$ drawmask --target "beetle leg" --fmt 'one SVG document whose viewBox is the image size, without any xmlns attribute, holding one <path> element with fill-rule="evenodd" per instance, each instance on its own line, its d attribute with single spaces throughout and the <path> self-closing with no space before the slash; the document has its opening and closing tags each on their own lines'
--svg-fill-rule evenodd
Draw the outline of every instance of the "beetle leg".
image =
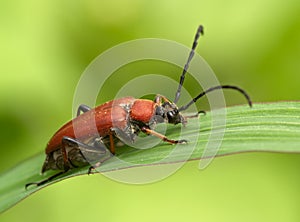
<svg viewBox="0 0 300 222">
<path fill-rule="evenodd" d="M 73 138 L 64 136 L 62 140 L 62 144 L 65 146 L 75 146 L 79 148 L 83 151 L 88 152 L 100 154 L 105 154 L 106 152 L 106 147 L 104 145 L 100 147 L 103 150 L 99 150 L 99 147 L 94 147 L 87 144 L 81 142 Z"/>
<path fill-rule="evenodd" d="M 63 158 L 64 164 L 64 171 L 67 171 L 70 167 L 70 163 L 68 159 L 66 148 L 68 145 L 68 143 L 67 138 L 69 137 L 63 137 L 62 142 L 61 150 Z"/>
<path fill-rule="evenodd" d="M 183 117 L 183 121 L 182 122 L 183 126 L 186 126 L 187 122 L 188 119 L 191 118 L 196 118 L 201 114 L 206 115 L 206 112 L 201 110 L 202 111 L 199 111 L 195 114 L 187 116 L 185 116 Z"/>
<path fill-rule="evenodd" d="M 115 154 L 115 149 L 113 137 L 113 133 L 111 130 L 109 133 L 110 148 L 110 152 L 113 154 Z"/>
<path fill-rule="evenodd" d="M 105 161 L 105 159 L 112 157 L 109 155 L 109 157 L 105 154 L 110 154 L 103 143 L 97 143 L 97 146 L 91 146 L 87 144 L 81 142 L 73 138 L 67 137 L 63 137 L 63 142 L 61 143 L 65 144 L 65 149 L 67 146 L 71 147 L 75 147 L 79 149 L 81 153 L 82 156 L 88 164 L 93 165 L 93 164 L 97 165 L 97 164 Z M 76 167 L 77 167 L 76 163 L 75 166 L 74 165 L 73 161 L 68 157 L 67 158 L 67 162 L 64 162 L 65 166 L 67 163 L 69 168 L 70 166 Z M 65 161 L 65 156 L 64 159 Z"/>
<path fill-rule="evenodd" d="M 77 140 L 73 138 L 64 136 L 62 139 L 62 144 L 61 148 L 64 164 L 64 171 L 67 171 L 70 167 L 72 164 L 69 159 L 66 149 L 68 147 L 75 147 L 80 149 L 80 151 L 87 153 L 100 154 L 102 154 L 101 155 L 106 153 L 105 148 L 105 146 L 101 147 L 104 150 L 99 150 L 97 146 L 97 148 L 92 146 L 90 146 Z"/>
<path fill-rule="evenodd" d="M 187 140 L 173 140 L 169 139 L 165 136 L 153 130 L 149 129 L 145 127 L 142 127 L 141 130 L 145 133 L 149 135 L 153 135 L 161 139 L 162 140 L 172 144 L 183 144 L 187 143 Z"/>
<path fill-rule="evenodd" d="M 63 155 L 64 165 L 63 170 L 53 175 L 46 179 L 39 182 L 26 183 L 25 187 L 26 191 L 28 187 L 32 185 L 40 186 L 45 184 L 51 181 L 55 178 L 67 172 L 70 168 L 70 166 L 77 167 L 71 162 L 70 162 L 66 149 L 68 147 L 75 147 L 79 149 L 83 154 L 82 153 L 83 158 L 88 159 L 90 164 L 92 163 L 90 162 L 95 162 L 94 166 L 90 167 L 88 171 L 88 175 L 89 174 L 91 173 L 93 169 L 97 168 L 99 165 L 110 157 L 105 156 L 105 159 L 101 158 L 106 154 L 106 149 L 104 145 L 104 143 L 102 147 L 99 144 L 95 147 L 89 145 L 81 142 L 69 137 L 63 137 L 61 150 Z"/>
<path fill-rule="evenodd" d="M 81 113 L 82 111 L 84 113 L 92 109 L 88 106 L 83 104 L 82 104 L 78 107 L 77 111 L 77 115 L 78 117 Z"/>
<path fill-rule="evenodd" d="M 32 185 L 40 186 L 49 182 L 55 178 L 65 173 L 67 171 L 60 171 L 62 172 L 58 172 L 58 173 L 51 176 L 46 179 L 39 182 L 35 182 L 27 183 L 25 186 L 26 191 L 28 187 Z"/>
</svg>

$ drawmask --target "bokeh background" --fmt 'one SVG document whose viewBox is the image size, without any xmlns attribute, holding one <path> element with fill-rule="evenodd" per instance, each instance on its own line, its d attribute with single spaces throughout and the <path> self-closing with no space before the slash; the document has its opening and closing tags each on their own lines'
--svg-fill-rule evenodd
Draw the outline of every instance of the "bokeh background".
<svg viewBox="0 0 300 222">
<path fill-rule="evenodd" d="M 208 1 L 197 0 L 174 1 L 168 0 L 140 1 L 136 0 L 108 1 L 84 0 L 86 1 L 50 0 L 39 1 L 1 0 L 0 5 L 0 130 L 0 173 L 37 153 L 42 152 L 49 138 L 61 125 L 72 117 L 72 101 L 77 82 L 85 68 L 97 55 L 115 45 L 133 39 L 149 37 L 169 39 L 190 46 L 197 26 L 203 23 L 206 32 L 201 41 L 198 51 L 211 66 L 222 83 L 233 83 L 247 89 L 255 102 L 264 102 L 299 99 L 300 63 L 300 2 L 296 0 Z M 217 158 L 203 171 L 198 170 L 198 161 L 191 161 L 173 175 L 162 181 L 146 185 L 128 185 L 109 180 L 103 176 L 83 176 L 66 180 L 48 187 L 34 194 L 0 216 L 1 222 L 26 221 L 214 221 L 300 221 L 300 156 L 296 154 L 251 153 Z M 99 102 L 112 98 L 110 89 L 118 87 L 121 83 L 114 79 L 115 86 L 111 85 L 105 89 Z M 229 105 L 244 102 L 239 96 L 230 96 Z M 186 87 L 190 88 L 188 79 Z"/>
</svg>

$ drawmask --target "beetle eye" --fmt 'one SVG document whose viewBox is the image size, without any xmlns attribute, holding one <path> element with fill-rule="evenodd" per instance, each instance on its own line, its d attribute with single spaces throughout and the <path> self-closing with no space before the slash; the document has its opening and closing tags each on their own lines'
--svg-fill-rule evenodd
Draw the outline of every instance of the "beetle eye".
<svg viewBox="0 0 300 222">
<path fill-rule="evenodd" d="M 168 111 L 167 113 L 167 117 L 170 119 L 174 118 L 178 113 L 178 110 L 174 109 L 176 110 Z"/>
<path fill-rule="evenodd" d="M 173 113 L 174 112 L 171 111 L 167 112 L 167 115 L 168 119 L 172 118 L 173 117 Z"/>
</svg>

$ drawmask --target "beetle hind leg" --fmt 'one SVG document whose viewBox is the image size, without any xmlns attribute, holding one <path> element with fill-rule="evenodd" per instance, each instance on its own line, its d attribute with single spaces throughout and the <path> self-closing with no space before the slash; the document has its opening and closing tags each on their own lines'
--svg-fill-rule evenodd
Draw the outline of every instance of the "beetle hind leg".
<svg viewBox="0 0 300 222">
<path fill-rule="evenodd" d="M 104 154 L 111 153 L 106 151 L 106 149 L 103 143 L 101 147 L 99 142 L 95 147 L 81 142 L 69 137 L 63 137 L 62 141 L 61 154 L 62 159 L 61 166 L 57 166 L 56 168 L 52 168 L 47 166 L 43 167 L 43 171 L 50 169 L 60 169 L 61 171 L 39 182 L 33 182 L 25 184 L 25 189 L 32 185 L 41 186 L 64 174 L 72 168 L 80 167 L 85 165 L 93 165 L 88 171 L 88 173 L 91 173 L 93 169 L 97 168 L 100 164 L 111 157 Z M 105 157 L 105 159 L 102 158 Z"/>
<path fill-rule="evenodd" d="M 97 146 L 94 146 L 83 143 L 73 138 L 67 137 L 63 137 L 62 143 L 64 144 L 64 149 L 69 146 L 70 147 L 74 147 L 72 148 L 78 149 L 77 155 L 73 155 L 73 159 L 70 154 L 66 157 L 66 161 L 71 165 L 74 167 L 80 166 L 77 164 L 72 164 L 72 162 L 77 162 L 82 164 L 80 165 L 86 165 L 91 164 L 95 162 L 98 163 L 99 161 L 101 162 L 102 157 L 107 156 L 104 154 L 108 154 L 107 149 L 103 143 L 99 142 L 97 142 Z M 63 154 L 63 150 L 62 148 L 62 152 Z"/>
<path fill-rule="evenodd" d="M 25 184 L 25 189 L 27 190 L 29 186 L 36 185 L 36 186 L 40 186 L 45 184 L 51 181 L 61 175 L 67 172 L 68 171 L 63 171 L 59 172 L 51 176 L 46 179 L 39 182 L 33 182 Z"/>
</svg>

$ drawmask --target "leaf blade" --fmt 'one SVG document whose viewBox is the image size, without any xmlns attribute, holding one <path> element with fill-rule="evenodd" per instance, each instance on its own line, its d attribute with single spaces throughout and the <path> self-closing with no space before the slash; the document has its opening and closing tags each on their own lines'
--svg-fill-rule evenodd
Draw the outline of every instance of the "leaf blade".
<svg viewBox="0 0 300 222">
<path fill-rule="evenodd" d="M 236 153 L 261 151 L 266 152 L 300 153 L 300 118 L 298 114 L 300 113 L 300 102 L 278 102 L 280 103 L 259 104 L 255 104 L 252 109 L 246 106 L 240 106 L 230 107 L 226 109 L 226 126 L 221 146 L 217 151 L 216 156 L 230 155 Z M 209 139 L 212 142 L 219 142 L 220 138 L 210 136 L 215 135 L 222 134 L 222 130 L 225 125 L 219 125 L 211 130 L 212 113 L 208 112 L 206 116 L 200 118 L 200 122 L 193 120 L 183 129 L 179 126 L 172 126 L 168 128 L 167 136 L 171 138 L 190 138 L 189 144 L 193 144 L 195 149 L 190 149 L 189 146 L 180 145 L 180 149 L 175 149 L 175 147 L 165 143 L 161 143 L 153 148 L 137 150 L 127 147 L 121 149 L 117 156 L 124 161 L 116 161 L 112 158 L 102 164 L 98 169 L 102 172 L 113 171 L 133 167 L 170 163 L 191 160 L 202 159 Z M 40 175 L 40 169 L 44 160 L 44 154 L 41 153 L 36 156 L 24 161 L 15 167 L 1 174 L 0 179 L 0 212 L 4 211 L 28 196 L 42 188 L 58 181 L 71 177 L 86 174 L 89 167 L 82 168 L 73 170 L 45 185 L 46 186 L 33 187 L 25 191 L 25 184 L 29 182 L 38 181 L 48 177 L 52 172 Z M 200 135 L 198 127 L 199 122 L 200 124 Z M 214 118 L 221 114 L 216 113 Z M 205 157 L 210 158 L 209 153 Z"/>
</svg>

